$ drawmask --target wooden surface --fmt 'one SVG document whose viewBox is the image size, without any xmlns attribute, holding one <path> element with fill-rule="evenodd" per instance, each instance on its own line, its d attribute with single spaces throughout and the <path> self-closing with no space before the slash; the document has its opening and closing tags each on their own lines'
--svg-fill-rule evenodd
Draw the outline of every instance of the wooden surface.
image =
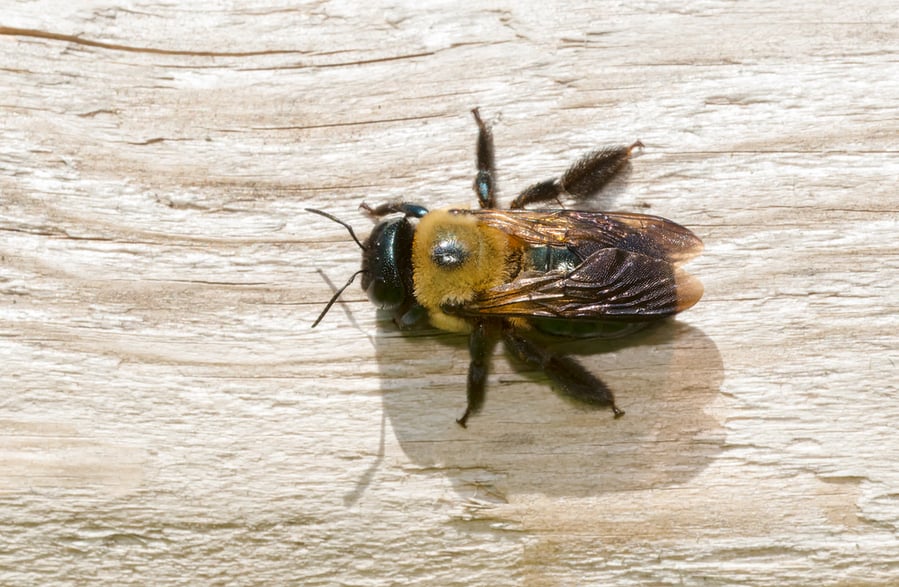
<svg viewBox="0 0 899 587">
<path fill-rule="evenodd" d="M 899 9 L 891 1 L 806 2 L 796 11 L 779 2 L 501 2 L 482 8 L 423 3 L 73 3 L 50 0 L 5 6 L 0 25 L 0 584 L 381 585 L 887 585 L 899 582 L 899 193 Z M 308 326 L 334 291 L 359 265 L 359 251 L 340 227 L 302 210 L 327 209 L 367 233 L 370 223 L 356 207 L 402 197 L 432 207 L 473 204 L 474 105 L 494 127 L 503 201 L 532 181 L 551 177 L 591 147 L 641 139 L 647 148 L 598 206 L 662 214 L 690 227 L 706 241 L 706 252 L 688 267 L 705 282 L 706 297 L 678 321 L 615 345 L 567 346 L 614 388 L 627 417 L 579 410 L 556 397 L 540 375 L 508 362 L 497 349 L 485 410 L 463 431 L 453 422 L 465 405 L 466 341 L 450 335 L 400 336 L 353 285 L 316 331 Z"/>
</svg>

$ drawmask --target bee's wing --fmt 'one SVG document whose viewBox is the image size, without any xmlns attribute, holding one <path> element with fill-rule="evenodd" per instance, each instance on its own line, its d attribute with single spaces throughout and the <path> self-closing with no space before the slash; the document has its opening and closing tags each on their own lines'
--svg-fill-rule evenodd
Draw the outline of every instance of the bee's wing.
<svg viewBox="0 0 899 587">
<path fill-rule="evenodd" d="M 678 265 L 685 262 L 699 254 L 703 247 L 702 241 L 685 227 L 664 218 L 648 215 L 625 213 L 605 213 L 590 211 L 566 210 L 542 211 L 489 209 L 457 212 L 476 214 L 480 222 L 501 230 L 529 244 L 564 246 L 570 247 L 585 258 L 597 250 L 612 248 L 637 253 Z"/>
<path fill-rule="evenodd" d="M 461 315 L 476 316 L 492 315 L 497 316 L 546 317 L 570 319 L 615 320 L 635 321 L 656 319 L 671 315 L 691 307 L 700 299 L 703 289 L 699 281 L 667 261 L 644 254 L 617 248 L 603 248 L 595 251 L 575 269 L 569 272 L 553 272 L 531 277 L 523 277 L 489 290 L 477 299 L 447 310 Z"/>
</svg>

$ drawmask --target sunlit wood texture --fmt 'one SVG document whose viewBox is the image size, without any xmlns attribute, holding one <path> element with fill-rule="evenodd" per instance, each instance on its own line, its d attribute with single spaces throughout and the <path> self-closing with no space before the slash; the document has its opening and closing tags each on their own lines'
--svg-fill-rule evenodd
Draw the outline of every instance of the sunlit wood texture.
<svg viewBox="0 0 899 587">
<path fill-rule="evenodd" d="M 484 8 L 425 3 L 72 3 L 49 0 L 5 5 L 0 21 L 0 584 L 299 584 L 424 585 L 895 584 L 899 577 L 899 343 L 899 114 L 899 8 L 886 0 L 783 2 L 498 2 Z M 656 213 L 687 225 L 706 241 L 706 252 L 688 267 L 706 283 L 706 297 L 677 322 L 614 346 L 569 347 L 612 386 L 626 417 L 579 410 L 553 395 L 540 375 L 511 364 L 497 351 L 485 409 L 464 431 L 453 423 L 465 406 L 466 341 L 448 335 L 403 337 L 376 316 L 355 285 L 314 332 L 308 327 L 335 289 L 359 266 L 359 251 L 342 228 L 303 209 L 326 209 L 367 233 L 370 224 L 357 205 L 401 197 L 430 207 L 473 204 L 475 105 L 495 132 L 502 202 L 533 181 L 550 178 L 583 153 L 604 144 L 645 143 L 628 176 L 597 202 L 603 208 Z"/>
</svg>

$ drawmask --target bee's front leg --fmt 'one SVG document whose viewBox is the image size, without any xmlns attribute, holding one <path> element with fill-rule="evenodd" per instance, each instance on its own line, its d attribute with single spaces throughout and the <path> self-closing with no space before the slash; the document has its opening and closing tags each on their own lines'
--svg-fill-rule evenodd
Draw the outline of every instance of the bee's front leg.
<svg viewBox="0 0 899 587">
<path fill-rule="evenodd" d="M 616 419 L 625 413 L 615 405 L 613 393 L 602 381 L 588 371 L 579 363 L 572 358 L 555 354 L 511 329 L 506 327 L 503 332 L 504 341 L 507 348 L 518 359 L 533 366 L 541 368 L 565 396 L 588 405 L 610 407 Z"/>
<path fill-rule="evenodd" d="M 421 218 L 428 213 L 428 210 L 422 206 L 415 204 L 399 201 L 395 201 L 378 205 L 373 207 L 363 201 L 359 207 L 370 216 L 374 218 L 378 218 L 395 213 L 402 213 L 407 217 Z"/>
<path fill-rule="evenodd" d="M 469 338 L 469 349 L 471 361 L 469 367 L 467 383 L 467 406 L 465 412 L 456 422 L 463 428 L 467 427 L 467 421 L 470 416 L 480 411 L 485 399 L 485 389 L 489 363 L 489 357 L 494 346 L 495 340 L 489 333 L 487 326 L 484 322 L 480 321 L 475 324 Z"/>
<path fill-rule="evenodd" d="M 396 312 L 394 314 L 393 321 L 400 330 L 407 331 L 414 330 L 428 326 L 428 315 L 427 310 L 417 303 L 407 303 Z"/>
</svg>

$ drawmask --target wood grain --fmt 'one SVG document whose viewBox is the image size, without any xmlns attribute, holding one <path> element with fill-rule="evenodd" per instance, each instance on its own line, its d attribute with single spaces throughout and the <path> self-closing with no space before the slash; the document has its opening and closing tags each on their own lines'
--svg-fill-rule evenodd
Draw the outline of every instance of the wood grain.
<svg viewBox="0 0 899 587">
<path fill-rule="evenodd" d="M 489 8 L 420 3 L 67 3 L 51 0 L 7 6 L 0 18 L 0 554 L 0 584 L 596 585 L 890 585 L 899 580 L 899 372 L 899 115 L 899 9 L 886 0 L 790 5 L 768 1 L 491 3 Z M 603 208 L 657 213 L 688 226 L 704 239 L 707 251 L 688 267 L 705 283 L 706 297 L 679 320 L 621 342 L 566 346 L 612 386 L 627 417 L 580 410 L 556 397 L 541 376 L 495 355 L 485 409 L 464 431 L 453 423 L 465 405 L 466 341 L 446 334 L 399 335 L 353 286 L 315 331 L 308 327 L 333 292 L 359 265 L 359 251 L 341 228 L 303 210 L 322 208 L 367 231 L 358 203 L 403 198 L 431 207 L 473 204 L 474 105 L 494 127 L 503 201 L 531 182 L 553 176 L 587 149 L 639 139 L 647 146 L 630 171 L 597 202 Z"/>
</svg>

